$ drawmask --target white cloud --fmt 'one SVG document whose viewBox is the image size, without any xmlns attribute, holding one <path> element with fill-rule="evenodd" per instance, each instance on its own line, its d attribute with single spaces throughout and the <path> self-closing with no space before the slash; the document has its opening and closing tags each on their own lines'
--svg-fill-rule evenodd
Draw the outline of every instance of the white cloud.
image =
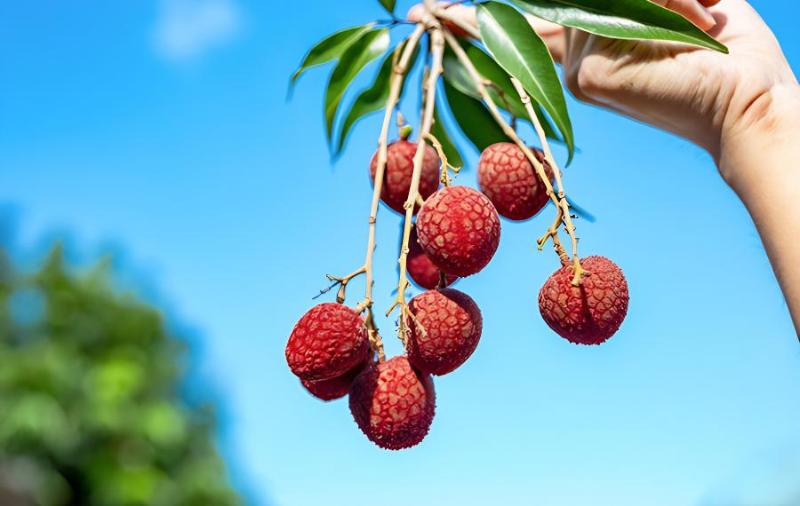
<svg viewBox="0 0 800 506">
<path fill-rule="evenodd" d="M 159 55 L 171 61 L 183 62 L 196 59 L 210 50 L 223 45 L 234 39 L 241 29 L 242 22 L 240 10 L 234 0 L 160 0 L 159 15 L 153 36 L 154 46 Z"/>
</svg>

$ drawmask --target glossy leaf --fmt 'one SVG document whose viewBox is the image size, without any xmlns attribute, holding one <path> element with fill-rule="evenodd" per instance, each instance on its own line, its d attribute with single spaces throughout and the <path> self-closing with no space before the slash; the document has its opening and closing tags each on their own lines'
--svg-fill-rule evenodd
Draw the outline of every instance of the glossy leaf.
<svg viewBox="0 0 800 506">
<path fill-rule="evenodd" d="M 519 119 L 528 121 L 528 114 L 517 92 L 511 83 L 510 76 L 487 54 L 481 49 L 471 43 L 463 42 L 463 47 L 472 63 L 483 78 L 494 83 L 486 88 L 493 101 L 500 107 L 510 112 Z M 445 75 L 458 90 L 478 100 L 482 98 L 478 90 L 467 71 L 452 51 L 446 51 L 444 64 Z M 550 121 L 535 100 L 532 104 L 535 112 L 541 123 L 547 137 L 558 142 L 563 142 Z"/>
<path fill-rule="evenodd" d="M 342 123 L 336 150 L 337 155 L 342 151 L 351 130 L 357 121 L 367 115 L 384 109 L 389 96 L 393 64 L 403 50 L 404 44 L 400 44 L 395 50 L 388 53 L 384 59 L 378 72 L 372 84 L 358 95 Z M 417 47 L 409 63 L 409 69 L 413 68 L 415 62 L 419 52 Z"/>
<path fill-rule="evenodd" d="M 727 48 L 696 26 L 677 13 L 647 0 L 513 0 L 520 8 L 540 18 L 602 36 L 620 39 L 645 40 L 665 40 L 691 44 L 727 53 Z"/>
<path fill-rule="evenodd" d="M 437 106 L 434 112 L 434 123 L 432 127 L 432 134 L 440 143 L 450 166 L 460 168 L 464 166 L 463 158 L 456 145 L 448 133 L 445 125 L 443 122 Z"/>
<path fill-rule="evenodd" d="M 518 79 L 534 100 L 540 104 L 553 120 L 561 133 L 569 152 L 568 164 L 574 154 L 574 140 L 571 122 L 568 114 L 562 86 L 557 75 L 554 62 L 544 42 L 535 32 L 523 15 L 511 6 L 494 2 L 489 2 L 478 7 L 478 21 L 480 33 L 485 45 L 499 65 L 507 72 Z"/>
<path fill-rule="evenodd" d="M 291 85 L 294 85 L 298 78 L 307 70 L 313 67 L 338 59 L 345 50 L 366 33 L 370 31 L 374 25 L 371 23 L 366 25 L 348 28 L 334 33 L 317 43 L 307 54 L 298 68 L 291 77 Z"/>
<path fill-rule="evenodd" d="M 394 12 L 395 7 L 396 3 L 396 0 L 379 0 L 379 3 L 391 14 L 395 13 Z"/>
<path fill-rule="evenodd" d="M 456 121 L 464 134 L 479 151 L 483 151 L 487 147 L 498 142 L 505 142 L 509 140 L 483 103 L 458 90 L 445 79 L 444 88 L 449 106 Z"/>
<path fill-rule="evenodd" d="M 371 30 L 354 43 L 343 53 L 330 77 L 326 92 L 325 103 L 326 135 L 330 144 L 332 135 L 333 125 L 342 97 L 350 84 L 366 65 L 377 58 L 387 50 L 390 41 L 388 29 Z"/>
</svg>

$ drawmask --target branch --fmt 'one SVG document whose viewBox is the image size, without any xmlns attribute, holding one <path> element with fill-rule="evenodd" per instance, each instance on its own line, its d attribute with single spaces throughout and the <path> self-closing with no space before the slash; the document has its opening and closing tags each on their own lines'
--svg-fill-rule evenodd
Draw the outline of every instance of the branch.
<svg viewBox="0 0 800 506">
<path fill-rule="evenodd" d="M 442 64 L 445 44 L 443 36 L 443 31 L 439 22 L 432 14 L 432 2 L 428 0 L 425 5 L 428 10 L 423 20 L 429 31 L 432 60 L 431 67 L 424 86 L 425 105 L 419 132 L 419 140 L 414 159 L 414 165 L 409 194 L 404 206 L 405 210 L 402 245 L 398 262 L 400 271 L 396 298 L 386 315 L 391 313 L 395 308 L 400 307 L 400 314 L 398 332 L 401 340 L 405 345 L 407 338 L 408 326 L 407 321 L 414 318 L 406 303 L 405 294 L 409 284 L 407 273 L 407 259 L 415 205 L 419 196 L 419 186 L 426 148 L 425 139 L 429 137 L 433 122 L 437 84 L 443 69 Z"/>
<path fill-rule="evenodd" d="M 444 35 L 448 44 L 469 74 L 482 98 L 497 123 L 503 131 L 522 151 L 535 170 L 544 185 L 547 195 L 556 207 L 561 215 L 558 219 L 570 224 L 566 230 L 573 239 L 573 250 L 575 254 L 573 261 L 576 267 L 572 284 L 580 284 L 580 280 L 584 273 L 577 256 L 577 238 L 575 238 L 575 227 L 569 214 L 569 205 L 565 208 L 561 201 L 567 198 L 561 199 L 555 192 L 543 165 L 503 116 L 483 83 L 483 78 L 472 63 L 467 54 L 452 34 L 445 31 Z M 558 226 L 549 228 L 547 237 L 556 237 L 558 233 Z M 557 246 L 557 251 L 563 262 L 563 257 Z M 532 121 L 539 122 L 534 113 Z"/>
<path fill-rule="evenodd" d="M 369 218 L 369 231 L 365 262 L 363 268 L 366 275 L 365 299 L 355 308 L 360 312 L 367 311 L 366 324 L 370 333 L 370 339 L 373 349 L 378 355 L 380 360 L 384 360 L 383 346 L 372 314 L 374 277 L 373 272 L 373 259 L 375 248 L 376 224 L 388 155 L 388 135 L 393 113 L 398 103 L 405 75 L 415 50 L 425 30 L 424 25 L 418 24 L 415 30 L 407 40 L 403 53 L 394 67 L 390 83 L 390 90 L 378 143 L 378 152 L 374 185 Z"/>
</svg>

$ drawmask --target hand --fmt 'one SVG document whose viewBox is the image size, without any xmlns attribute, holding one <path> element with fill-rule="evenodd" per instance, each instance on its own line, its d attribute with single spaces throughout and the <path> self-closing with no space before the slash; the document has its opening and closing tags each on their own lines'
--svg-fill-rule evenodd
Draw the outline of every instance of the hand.
<svg viewBox="0 0 800 506">
<path fill-rule="evenodd" d="M 743 0 L 658 0 L 661 4 L 683 15 L 729 47 L 731 54 L 726 55 L 709 50 L 668 43 L 612 40 L 530 18 L 532 24 L 548 45 L 555 59 L 563 65 L 567 86 L 576 97 L 584 101 L 603 106 L 687 138 L 706 149 L 718 160 L 724 136 L 729 129 L 740 128 L 750 109 L 761 104 L 776 86 L 795 86 L 797 82 L 774 36 L 758 14 Z M 474 26 L 476 22 L 475 9 L 461 5 L 453 5 L 447 9 L 448 14 Z M 411 20 L 419 19 L 423 11 L 420 5 L 408 12 Z"/>
<path fill-rule="evenodd" d="M 745 0 L 654 0 L 684 16 L 728 47 L 730 54 L 669 43 L 615 40 L 603 38 L 529 17 L 530 22 L 547 44 L 555 60 L 563 65 L 567 86 L 578 99 L 608 108 L 685 137 L 706 149 L 715 158 L 721 174 L 746 205 L 758 229 L 782 288 L 799 338 L 800 331 L 800 241 L 795 240 L 800 232 L 800 175 L 797 165 L 800 158 L 800 87 L 771 30 Z M 459 4 L 446 8 L 447 15 L 476 27 L 475 10 Z M 409 19 L 419 20 L 425 9 L 418 5 L 409 12 Z"/>
</svg>

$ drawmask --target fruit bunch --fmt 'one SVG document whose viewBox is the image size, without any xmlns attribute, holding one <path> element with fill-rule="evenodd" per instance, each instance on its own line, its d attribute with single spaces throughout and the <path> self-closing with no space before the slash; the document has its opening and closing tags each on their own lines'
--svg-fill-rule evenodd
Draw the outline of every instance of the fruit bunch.
<svg viewBox="0 0 800 506">
<path fill-rule="evenodd" d="M 574 210 L 565 191 L 563 174 L 550 149 L 547 139 L 558 138 L 568 148 L 570 161 L 574 151 L 573 136 L 560 87 L 548 53 L 542 44 L 538 65 L 523 65 L 524 52 L 507 50 L 537 37 L 525 18 L 510 6 L 491 1 L 477 6 L 479 31 L 448 15 L 447 8 L 432 0 L 426 0 L 412 34 L 388 53 L 374 84 L 357 98 L 343 125 L 339 140 L 340 149 L 352 124 L 366 111 L 376 111 L 375 102 L 386 103 L 376 151 L 367 168 L 373 184 L 366 255 L 363 265 L 345 277 L 328 277 L 338 289 L 335 303 L 322 303 L 309 310 L 294 326 L 285 349 L 289 367 L 311 394 L 325 401 L 348 397 L 353 419 L 369 440 L 383 448 L 396 450 L 416 445 L 428 434 L 435 412 L 434 376 L 447 375 L 462 366 L 474 353 L 482 336 L 483 318 L 476 301 L 452 285 L 482 271 L 491 261 L 500 243 L 501 217 L 516 222 L 531 219 L 552 203 L 553 221 L 536 243 L 540 251 L 550 242 L 560 265 L 539 290 L 538 303 L 541 318 L 558 335 L 577 345 L 598 345 L 610 339 L 619 329 L 628 311 L 628 286 L 621 268 L 603 256 L 579 256 Z M 378 212 L 381 203 L 402 216 L 397 296 L 385 316 L 395 314 L 404 354 L 387 359 L 373 309 L 373 262 Z M 309 53 L 295 76 L 312 66 L 340 57 L 326 97 L 329 141 L 343 89 L 339 80 L 352 79 L 360 67 L 389 46 L 388 30 L 401 22 L 395 16 L 384 29 L 377 23 L 341 31 L 324 40 Z M 481 153 L 477 168 L 478 189 L 453 184 L 452 174 L 460 171 L 461 158 L 436 112 L 438 90 L 443 89 L 455 118 Z M 410 140 L 412 131 L 399 112 L 403 89 L 423 37 L 427 37 L 428 62 L 422 75 L 422 112 L 416 141 Z M 468 131 L 454 106 L 467 105 L 470 113 L 491 121 L 480 132 Z M 347 306 L 347 285 L 356 277 L 365 276 L 364 298 L 352 306 Z M 518 120 L 531 123 L 540 149 L 530 147 L 517 131 Z M 400 137 L 389 143 L 389 133 L 395 118 Z M 412 282 L 423 291 L 407 300 Z M 665 28 L 682 26 L 679 19 L 670 19 Z M 569 252 L 560 239 L 565 232 L 569 239 Z M 535 68 L 542 75 L 532 76 L 523 71 Z M 528 43 L 525 51 L 538 51 Z"/>
</svg>

